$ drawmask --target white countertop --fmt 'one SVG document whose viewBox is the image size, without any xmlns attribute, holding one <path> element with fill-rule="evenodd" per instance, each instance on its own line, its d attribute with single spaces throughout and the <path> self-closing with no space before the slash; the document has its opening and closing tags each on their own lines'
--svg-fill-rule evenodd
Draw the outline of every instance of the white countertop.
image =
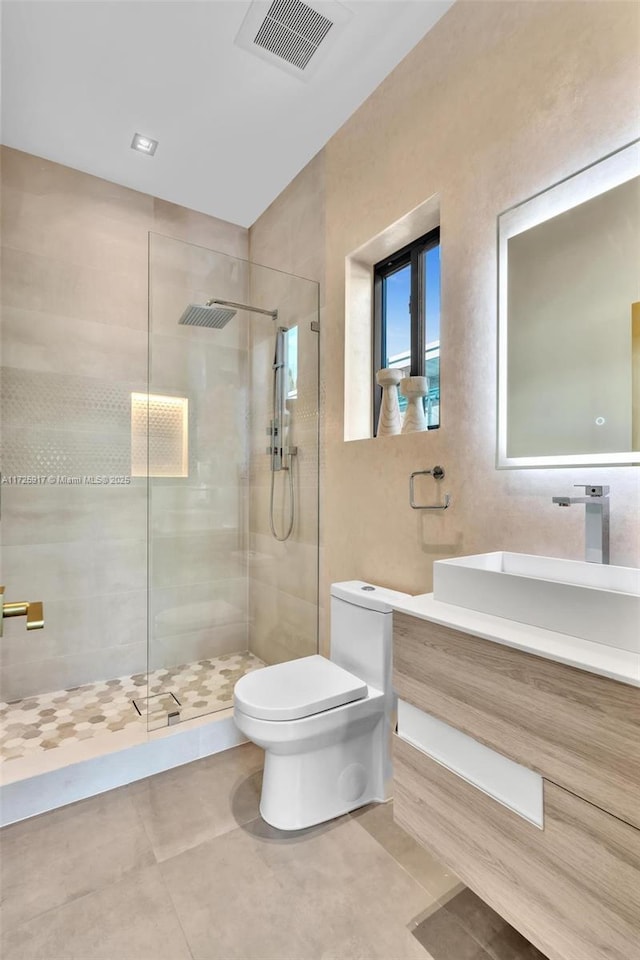
<svg viewBox="0 0 640 960">
<path fill-rule="evenodd" d="M 542 657 L 631 685 L 640 686 L 640 657 L 637 653 L 599 643 L 479 612 L 433 599 L 433 594 L 426 594 L 392 602 L 394 610 L 423 619 Z"/>
</svg>

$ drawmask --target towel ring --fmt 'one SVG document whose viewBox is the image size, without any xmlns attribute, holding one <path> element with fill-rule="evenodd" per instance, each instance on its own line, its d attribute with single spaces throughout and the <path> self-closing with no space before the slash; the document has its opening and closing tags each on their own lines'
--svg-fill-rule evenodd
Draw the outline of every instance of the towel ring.
<svg viewBox="0 0 640 960">
<path fill-rule="evenodd" d="M 409 501 L 412 509 L 421 510 L 445 510 L 451 505 L 451 499 L 449 494 L 445 494 L 443 504 L 419 504 L 415 503 L 414 484 L 415 477 L 425 475 L 430 475 L 437 481 L 442 480 L 445 476 L 445 471 L 441 466 L 437 465 L 430 469 L 412 472 L 409 479 Z"/>
</svg>

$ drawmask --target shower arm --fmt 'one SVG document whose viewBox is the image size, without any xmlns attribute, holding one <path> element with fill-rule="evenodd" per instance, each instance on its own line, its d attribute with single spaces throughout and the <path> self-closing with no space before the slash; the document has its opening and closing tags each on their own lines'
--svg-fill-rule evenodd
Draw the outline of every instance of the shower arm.
<svg viewBox="0 0 640 960">
<path fill-rule="evenodd" d="M 278 314 L 278 310 L 268 310 L 240 303 L 216 298 L 212 298 L 206 301 L 206 306 L 218 305 L 252 312 L 268 316 L 277 321 Z"/>
</svg>

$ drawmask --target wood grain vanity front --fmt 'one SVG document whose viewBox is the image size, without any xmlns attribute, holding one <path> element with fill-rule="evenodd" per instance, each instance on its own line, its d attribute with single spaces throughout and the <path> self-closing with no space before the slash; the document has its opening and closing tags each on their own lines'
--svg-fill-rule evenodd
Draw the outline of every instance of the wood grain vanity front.
<svg viewBox="0 0 640 960">
<path fill-rule="evenodd" d="M 640 828 L 640 689 L 411 616 L 394 613 L 394 685 L 398 696 L 566 789 L 635 826 Z"/>
<path fill-rule="evenodd" d="M 552 960 L 637 960 L 640 953 L 640 831 L 550 782 L 544 782 L 545 830 L 537 828 L 398 737 L 394 745 L 394 815 L 397 822 L 460 876 L 468 885 Z"/>
</svg>

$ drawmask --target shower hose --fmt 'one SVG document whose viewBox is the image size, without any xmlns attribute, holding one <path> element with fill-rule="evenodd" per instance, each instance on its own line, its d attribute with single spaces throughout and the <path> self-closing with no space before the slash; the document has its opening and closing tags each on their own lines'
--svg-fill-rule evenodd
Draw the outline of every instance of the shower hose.
<svg viewBox="0 0 640 960">
<path fill-rule="evenodd" d="M 271 475 L 270 498 L 270 508 L 269 515 L 271 532 L 273 536 L 277 541 L 282 542 L 286 541 L 290 536 L 293 530 L 295 515 L 294 485 L 293 482 L 293 457 L 290 457 L 290 464 L 288 469 L 289 483 L 289 513 L 288 524 L 283 535 L 279 535 L 276 528 L 274 517 L 275 471 L 272 465 Z"/>
</svg>

